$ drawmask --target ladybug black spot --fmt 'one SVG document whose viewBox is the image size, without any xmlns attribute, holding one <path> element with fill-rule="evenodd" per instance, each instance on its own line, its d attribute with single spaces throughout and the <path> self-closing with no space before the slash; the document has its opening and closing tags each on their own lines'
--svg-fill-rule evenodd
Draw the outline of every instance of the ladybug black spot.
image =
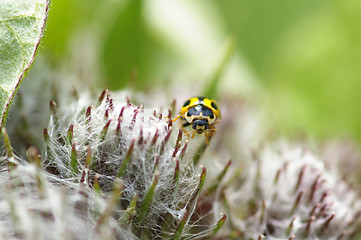
<svg viewBox="0 0 361 240">
<path fill-rule="evenodd" d="M 218 106 L 214 103 L 216 102 L 214 102 L 212 100 L 211 105 L 215 110 L 218 110 Z"/>
<path fill-rule="evenodd" d="M 188 100 L 184 103 L 183 107 L 185 107 L 189 105 L 191 101 L 189 100 Z"/>
</svg>

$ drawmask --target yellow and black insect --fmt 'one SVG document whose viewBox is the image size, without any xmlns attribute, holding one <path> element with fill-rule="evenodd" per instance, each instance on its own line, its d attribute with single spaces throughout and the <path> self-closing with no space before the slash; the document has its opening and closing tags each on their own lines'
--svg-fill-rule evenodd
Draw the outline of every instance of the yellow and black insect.
<svg viewBox="0 0 361 240">
<path fill-rule="evenodd" d="M 213 100 L 209 98 L 203 97 L 193 97 L 187 100 L 186 100 L 181 109 L 179 114 L 176 118 L 171 121 L 175 122 L 180 117 L 186 122 L 182 125 L 182 129 L 186 135 L 190 135 L 183 128 L 191 125 L 193 129 L 192 139 L 196 133 L 200 134 L 205 133 L 206 143 L 209 144 L 209 139 L 217 129 L 215 128 L 214 124 L 217 124 L 216 119 L 221 117 L 219 108 L 217 103 Z"/>
</svg>

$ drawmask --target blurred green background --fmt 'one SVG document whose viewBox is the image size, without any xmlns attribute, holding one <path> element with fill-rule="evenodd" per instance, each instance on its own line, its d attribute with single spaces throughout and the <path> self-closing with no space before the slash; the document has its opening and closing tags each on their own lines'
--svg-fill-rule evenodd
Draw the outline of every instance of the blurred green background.
<svg viewBox="0 0 361 240">
<path fill-rule="evenodd" d="M 40 54 L 45 56 L 54 66 L 74 73 L 85 82 L 94 82 L 100 88 L 109 88 L 113 91 L 127 87 L 145 92 L 174 89 L 195 89 L 202 90 L 215 83 L 219 96 L 230 96 L 247 99 L 261 104 L 260 108 L 265 109 L 272 125 L 282 133 L 291 136 L 303 132 L 321 139 L 330 137 L 345 136 L 361 140 L 361 113 L 360 109 L 361 97 L 361 80 L 359 76 L 361 72 L 361 1 L 313 0 L 294 1 L 284 0 L 263 1 L 247 0 L 201 0 L 197 1 L 187 0 L 76 0 L 52 0 L 47 27 Z"/>
</svg>

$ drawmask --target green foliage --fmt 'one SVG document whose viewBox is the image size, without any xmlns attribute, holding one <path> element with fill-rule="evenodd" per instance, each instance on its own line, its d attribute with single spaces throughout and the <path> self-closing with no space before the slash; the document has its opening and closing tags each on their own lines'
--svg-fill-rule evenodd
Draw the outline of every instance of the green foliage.
<svg viewBox="0 0 361 240">
<path fill-rule="evenodd" d="M 361 139 L 361 113 L 357 105 L 361 100 L 359 92 L 361 82 L 359 81 L 361 56 L 359 45 L 360 40 L 359 27 L 361 7 L 360 2 L 316 0 L 296 1 L 278 0 L 269 2 L 248 0 L 234 1 L 213 1 L 217 6 L 229 32 L 237 36 L 240 51 L 254 73 L 267 94 L 264 101 L 277 126 L 278 130 L 287 135 L 293 135 L 302 132 L 324 138 L 344 135 L 355 138 Z"/>
<path fill-rule="evenodd" d="M 45 26 L 45 22 L 47 15 L 47 11 L 49 2 L 46 0 L 26 0 L 6 1 L 2 0 L 0 3 L 0 97 L 1 119 L 1 125 L 4 125 L 9 107 L 12 100 L 21 83 L 24 76 L 31 66 L 31 65 L 34 60 L 35 54 Z"/>
<path fill-rule="evenodd" d="M 216 69 L 215 69 L 213 74 L 209 80 L 209 84 L 205 90 L 204 94 L 202 95 L 212 98 L 216 99 L 219 98 L 218 94 L 218 90 L 220 83 L 222 75 L 223 74 L 225 69 L 229 63 L 229 61 L 235 50 L 235 40 L 231 38 L 228 42 L 224 55 L 220 63 Z"/>
<path fill-rule="evenodd" d="M 76 34 L 79 29 L 85 29 L 95 23 L 100 23 L 104 25 L 97 15 L 97 11 L 98 11 L 108 4 L 112 4 L 113 1 L 83 0 L 71 1 L 73 0 L 63 0 L 59 1 L 51 1 L 51 11 L 49 11 L 49 16 L 47 22 L 46 34 L 43 43 L 44 48 L 48 54 L 50 54 L 54 57 L 54 61 L 60 60 L 63 57 L 69 55 L 69 48 L 71 48 L 71 38 Z"/>
<path fill-rule="evenodd" d="M 123 89 L 130 86 L 145 92 L 152 89 L 165 93 L 169 99 L 177 96 L 167 86 L 177 86 L 194 89 L 189 94 L 204 94 L 219 100 L 231 93 L 242 98 L 246 95 L 254 98 L 249 101 L 263 104 L 271 111 L 268 115 L 271 125 L 287 135 L 303 132 L 319 137 L 347 135 L 361 140 L 361 113 L 357 108 L 355 103 L 360 102 L 359 62 L 361 61 L 359 47 L 360 38 L 358 23 L 360 19 L 361 5 L 357 2 L 344 2 L 320 0 L 308 0 L 296 2 L 281 0 L 266 2 L 248 0 L 232 1 L 228 0 L 222 1 L 179 2 L 179 11 L 171 12 L 169 7 L 164 7 L 156 1 L 128 0 L 103 1 L 91 0 L 63 1 L 53 1 L 42 51 L 56 67 L 67 65 L 65 70 L 84 78 L 86 83 L 93 85 L 92 79 L 97 81 L 95 85 L 114 90 Z M 191 40 L 199 40 L 206 44 L 215 40 L 203 35 L 208 32 L 220 33 L 211 36 L 219 37 L 224 44 L 231 35 L 235 39 L 234 51 L 227 62 L 227 53 L 221 54 L 223 46 L 217 45 L 207 51 L 197 62 L 205 62 L 214 55 L 216 60 L 204 70 L 195 65 L 189 56 L 197 56 L 188 53 L 195 50 Z M 175 27 L 173 32 L 165 32 L 157 25 L 157 21 L 166 21 L 179 12 L 179 22 L 188 23 L 192 36 L 188 36 L 189 32 L 177 28 L 173 21 L 169 21 L 170 28 Z M 192 11 L 197 12 L 201 21 L 210 22 L 207 29 L 193 29 L 192 26 L 202 26 L 192 18 Z M 173 39 L 192 39 L 186 43 L 189 47 L 183 47 Z M 229 74 L 230 65 L 238 70 L 239 75 Z M 181 13 L 185 9 L 190 10 L 189 15 Z M 154 17 L 153 7 L 157 9 Z M 231 76 L 231 81 L 224 76 Z M 243 85 L 238 83 L 248 81 Z M 233 60 L 240 59 L 239 63 Z"/>
<path fill-rule="evenodd" d="M 113 88 L 125 87 L 129 78 L 133 68 L 139 68 L 142 50 L 144 44 L 145 32 L 143 19 L 141 10 L 143 5 L 141 0 L 137 0 L 133 1 L 129 1 L 125 7 L 117 17 L 112 29 L 107 37 L 103 55 L 104 61 L 105 76 L 110 84 Z M 117 81 L 113 80 L 117 79 Z"/>
<path fill-rule="evenodd" d="M 162 47 L 155 40 L 147 24 L 144 12 L 145 4 L 144 0 L 133 0 L 127 2 L 113 14 L 114 20 L 110 26 L 109 31 L 104 33 L 104 41 L 100 48 L 100 57 L 101 61 L 100 65 L 103 72 L 105 83 L 103 86 L 112 89 L 120 89 L 129 87 L 143 90 L 154 86 L 154 82 L 150 83 L 149 81 L 155 68 L 160 68 L 155 63 L 155 59 L 162 55 Z"/>
<path fill-rule="evenodd" d="M 264 71 L 268 68 L 268 64 L 273 60 L 272 58 L 277 51 L 279 43 L 284 35 L 293 27 L 295 23 L 306 17 L 319 9 L 326 0 L 321 0 L 315 1 L 309 0 L 294 2 L 283 0 L 270 1 L 268 2 L 247 0 L 235 1 L 227 0 L 222 2 L 214 1 L 219 8 L 222 15 L 229 30 L 237 36 L 239 46 L 243 53 L 256 71 L 263 76 Z M 268 78 L 261 78 L 262 81 Z"/>
<path fill-rule="evenodd" d="M 280 110 L 278 117 L 286 133 L 291 133 L 298 129 L 304 129 L 318 136 L 330 137 L 341 134 L 361 140 L 361 113 L 357 104 L 361 102 L 361 95 L 359 91 L 361 87 L 359 64 L 361 60 L 361 52 L 359 46 L 360 39 L 359 28 L 354 24 L 360 21 L 361 3 L 331 3 L 328 7 L 322 10 L 298 23 L 295 29 L 290 30 L 281 42 L 282 47 L 275 56 L 275 60 L 268 70 L 269 87 L 273 94 L 270 103 Z"/>
</svg>

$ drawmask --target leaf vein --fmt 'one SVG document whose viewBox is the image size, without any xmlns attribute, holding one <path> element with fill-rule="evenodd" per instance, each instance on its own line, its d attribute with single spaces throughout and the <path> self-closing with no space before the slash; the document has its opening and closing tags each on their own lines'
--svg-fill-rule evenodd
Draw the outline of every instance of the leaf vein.
<svg viewBox="0 0 361 240">
<path fill-rule="evenodd" d="M 19 45 L 21 53 L 22 61 L 24 62 L 26 60 L 25 56 L 24 47 L 23 49 L 24 44 L 19 38 L 17 33 L 14 30 L 9 24 L 5 24 L 5 25 L 11 32 L 14 36 Z"/>
<path fill-rule="evenodd" d="M 0 23 L 5 23 L 10 21 L 23 19 L 30 18 L 35 18 L 36 20 L 36 16 L 34 15 L 27 15 L 29 16 L 23 15 L 17 15 L 19 16 L 14 16 L 10 18 L 4 19 L 0 19 Z"/>
</svg>

